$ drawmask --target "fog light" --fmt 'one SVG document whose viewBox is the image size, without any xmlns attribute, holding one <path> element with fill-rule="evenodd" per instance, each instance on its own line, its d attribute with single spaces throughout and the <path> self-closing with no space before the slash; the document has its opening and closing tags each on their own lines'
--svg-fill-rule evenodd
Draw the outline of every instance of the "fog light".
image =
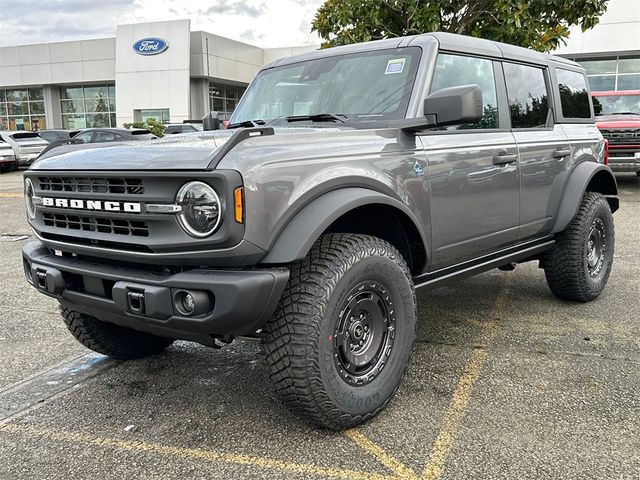
<svg viewBox="0 0 640 480">
<path fill-rule="evenodd" d="M 185 312 L 185 313 L 189 314 L 193 313 L 195 306 L 195 301 L 193 297 L 190 293 L 185 293 L 182 297 L 182 305 Z"/>
<path fill-rule="evenodd" d="M 209 293 L 202 291 L 188 290 L 175 290 L 173 296 L 174 308 L 177 313 L 183 316 L 198 316 L 210 312 L 212 309 L 212 301 Z"/>
</svg>

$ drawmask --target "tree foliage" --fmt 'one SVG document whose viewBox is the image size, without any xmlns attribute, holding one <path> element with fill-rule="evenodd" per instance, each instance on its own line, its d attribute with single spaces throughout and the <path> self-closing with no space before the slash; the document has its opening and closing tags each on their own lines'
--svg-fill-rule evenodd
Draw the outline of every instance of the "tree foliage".
<svg viewBox="0 0 640 480">
<path fill-rule="evenodd" d="M 164 131 L 166 130 L 166 126 L 154 118 L 150 118 L 143 122 L 124 123 L 123 127 L 128 129 L 131 128 L 138 128 L 145 129 L 149 131 L 153 134 L 158 137 L 164 136 Z"/>
<path fill-rule="evenodd" d="M 585 31 L 595 26 L 606 9 L 608 0 L 326 0 L 317 12 L 312 23 L 312 30 L 317 31 L 324 40 L 323 47 L 333 46 L 436 31 L 442 31 L 479 37 L 532 48 L 541 51 L 549 51 L 564 43 L 569 34 L 569 26 L 578 25 Z"/>
</svg>

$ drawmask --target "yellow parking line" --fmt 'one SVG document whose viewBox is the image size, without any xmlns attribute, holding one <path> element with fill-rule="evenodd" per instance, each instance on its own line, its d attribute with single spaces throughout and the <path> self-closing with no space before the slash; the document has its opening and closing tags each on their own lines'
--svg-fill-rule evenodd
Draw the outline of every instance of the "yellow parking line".
<svg viewBox="0 0 640 480">
<path fill-rule="evenodd" d="M 213 451 L 195 448 L 175 447 L 141 441 L 132 441 L 113 438 L 97 437 L 83 433 L 59 431 L 20 424 L 5 424 L 0 426 L 0 432 L 8 432 L 22 434 L 29 437 L 55 441 L 115 448 L 121 450 L 141 452 L 154 454 L 175 456 L 184 459 L 192 459 L 241 465 L 283 471 L 305 475 L 312 475 L 350 480 L 390 480 L 394 477 L 373 473 L 345 469 L 324 467 L 308 464 L 295 463 L 262 457 Z"/>
<path fill-rule="evenodd" d="M 432 447 L 429 458 L 422 475 L 422 480 L 437 480 L 441 474 L 448 456 L 454 443 L 462 422 L 474 388 L 488 355 L 488 350 L 484 349 L 474 349 L 464 372 L 457 385 L 440 431 Z M 484 324 L 484 331 L 478 342 L 487 345 L 495 335 L 495 326 L 494 319 L 500 315 L 508 300 L 508 289 L 506 285 L 499 295 L 490 313 L 490 320 Z"/>
<path fill-rule="evenodd" d="M 361 448 L 372 455 L 384 465 L 395 473 L 399 478 L 406 479 L 418 479 L 418 477 L 414 471 L 404 465 L 377 445 L 361 432 L 355 429 L 352 429 L 345 432 L 345 435 L 349 438 Z"/>
<path fill-rule="evenodd" d="M 23 194 L 22 193 L 4 192 L 0 192 L 0 198 L 23 198 Z"/>
</svg>

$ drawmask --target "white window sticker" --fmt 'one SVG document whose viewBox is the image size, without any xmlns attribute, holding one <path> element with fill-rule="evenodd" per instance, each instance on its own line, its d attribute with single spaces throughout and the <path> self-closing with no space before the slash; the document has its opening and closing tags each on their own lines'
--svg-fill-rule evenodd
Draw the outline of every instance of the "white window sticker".
<svg viewBox="0 0 640 480">
<path fill-rule="evenodd" d="M 399 59 L 393 59 L 389 60 L 386 67 L 385 74 L 395 74 L 402 73 L 405 65 L 405 58 L 401 58 Z"/>
</svg>

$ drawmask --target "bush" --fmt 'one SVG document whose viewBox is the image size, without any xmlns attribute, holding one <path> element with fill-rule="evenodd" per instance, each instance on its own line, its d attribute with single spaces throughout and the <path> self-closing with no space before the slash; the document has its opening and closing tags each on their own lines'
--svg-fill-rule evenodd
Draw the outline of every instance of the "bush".
<svg viewBox="0 0 640 480">
<path fill-rule="evenodd" d="M 128 129 L 131 128 L 138 128 L 145 129 L 149 131 L 158 137 L 163 137 L 165 129 L 166 129 L 165 125 L 153 118 L 150 118 L 143 122 L 124 123 L 123 127 Z"/>
</svg>

